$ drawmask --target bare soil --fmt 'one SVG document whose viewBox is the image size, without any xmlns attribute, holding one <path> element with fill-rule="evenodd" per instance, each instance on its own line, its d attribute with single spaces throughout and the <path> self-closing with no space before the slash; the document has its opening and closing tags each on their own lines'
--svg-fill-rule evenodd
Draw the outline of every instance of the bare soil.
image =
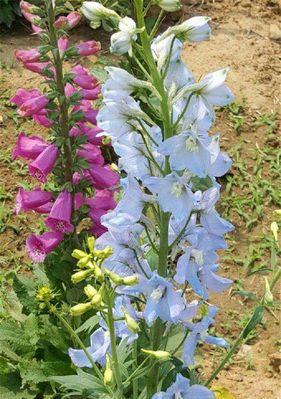
<svg viewBox="0 0 281 399">
<path fill-rule="evenodd" d="M 231 67 L 228 82 L 238 101 L 246 99 L 249 113 L 280 112 L 280 90 L 281 54 L 280 49 L 281 37 L 280 0 L 212 0 L 194 1 L 185 1 L 183 16 L 176 15 L 174 19 L 190 17 L 196 15 L 208 15 L 212 17 L 213 36 L 210 41 L 197 44 L 187 44 L 184 51 L 184 60 L 197 77 L 208 72 L 227 66 Z M 30 48 L 37 45 L 37 40 L 25 26 L 18 26 L 15 31 L 0 36 L 0 98 L 0 199 L 6 210 L 11 211 L 13 207 L 13 198 L 16 193 L 18 185 L 26 179 L 19 164 L 15 167 L 10 164 L 9 155 L 20 130 L 25 129 L 34 134 L 44 134 L 44 130 L 27 122 L 23 123 L 18 121 L 12 108 L 5 103 L 19 87 L 38 87 L 40 78 L 22 68 L 13 58 L 13 52 L 19 48 Z M 258 334 L 243 346 L 230 365 L 220 375 L 214 385 L 227 387 L 236 399 L 281 399 L 280 360 L 280 321 L 268 313 L 263 328 L 258 329 Z M 7 216 L 1 210 L 0 219 L 0 241 L 0 266 L 4 268 L 19 266 L 26 262 L 24 246 L 24 240 L 33 225 L 34 216 L 30 215 L 20 220 L 11 213 Z M 219 306 L 220 310 L 217 320 L 216 332 L 233 342 L 241 329 L 243 318 L 248 314 L 253 304 L 236 296 L 231 297 L 230 292 L 222 296 L 213 296 L 212 301 Z M 250 243 L 261 231 L 268 232 L 268 227 L 272 217 L 272 207 L 266 207 L 263 220 L 249 233 L 245 225 L 234 218 L 232 222 L 236 225 L 236 232 L 230 237 L 235 247 L 235 255 L 240 258 L 247 255 Z M 237 281 L 243 281 L 245 288 L 258 294 L 263 292 L 264 276 L 254 275 L 247 278 L 245 269 L 228 260 L 222 263 L 223 274 Z M 264 129 L 252 129 L 250 125 L 245 127 L 242 134 L 243 148 L 242 156 L 246 163 L 251 165 L 253 151 L 257 145 L 262 148 L 264 141 Z M 228 151 L 236 144 L 238 137 L 225 113 L 219 113 L 215 129 L 221 133 L 222 147 Z M 208 376 L 221 357 L 221 351 L 209 347 L 198 355 L 198 364 L 205 364 Z M 73 40 L 77 40 L 94 38 L 106 43 L 107 38 L 99 32 L 95 32 L 86 27 L 81 27 L 75 33 Z M 280 114 L 276 119 L 280 121 Z"/>
</svg>

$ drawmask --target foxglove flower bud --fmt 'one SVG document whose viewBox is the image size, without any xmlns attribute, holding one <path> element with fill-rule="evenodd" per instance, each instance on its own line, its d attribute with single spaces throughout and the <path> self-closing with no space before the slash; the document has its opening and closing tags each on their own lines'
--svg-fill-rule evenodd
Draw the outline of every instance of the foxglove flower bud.
<svg viewBox="0 0 281 399">
<path fill-rule="evenodd" d="M 23 63 L 31 63 L 36 62 L 40 59 L 41 53 L 37 50 L 39 49 L 32 49 L 30 50 L 19 50 L 15 51 L 15 58 Z"/>
<path fill-rule="evenodd" d="M 93 40 L 92 41 L 88 41 L 80 43 L 75 46 L 75 48 L 80 56 L 87 56 L 95 54 L 101 50 L 101 46 L 100 42 L 97 42 Z"/>
</svg>

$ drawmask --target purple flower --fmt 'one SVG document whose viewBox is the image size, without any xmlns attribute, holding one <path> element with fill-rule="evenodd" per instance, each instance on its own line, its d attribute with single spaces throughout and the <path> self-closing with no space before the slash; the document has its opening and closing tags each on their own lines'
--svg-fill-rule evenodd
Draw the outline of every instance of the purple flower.
<svg viewBox="0 0 281 399">
<path fill-rule="evenodd" d="M 163 321 L 174 322 L 179 319 L 180 315 L 185 309 L 185 303 L 180 291 L 177 291 L 171 283 L 166 279 L 160 276 L 155 271 L 152 276 L 148 281 L 144 281 L 133 287 L 134 291 L 145 294 L 147 296 L 147 300 L 144 312 L 144 317 L 148 325 L 151 326 L 158 317 Z"/>
<path fill-rule="evenodd" d="M 194 364 L 194 355 L 198 341 L 206 342 L 206 343 L 223 347 L 227 347 L 228 345 L 224 339 L 217 337 L 212 336 L 208 334 L 208 328 L 214 324 L 214 318 L 217 312 L 217 308 L 214 306 L 209 306 L 208 315 L 202 318 L 201 322 L 195 323 L 186 323 L 187 327 L 190 331 L 190 332 L 184 344 L 182 358 L 184 362 L 188 367 Z"/>
<path fill-rule="evenodd" d="M 45 205 L 50 202 L 52 198 L 52 194 L 48 192 L 44 191 L 43 191 L 39 188 L 36 189 L 31 191 L 26 191 L 22 188 L 19 188 L 19 190 L 16 199 L 16 214 L 17 214 L 22 210 L 24 211 L 35 210 Z"/>
<path fill-rule="evenodd" d="M 98 165 L 102 166 L 104 163 L 104 159 L 101 152 L 100 148 L 90 143 L 86 143 L 88 144 L 84 144 L 81 148 L 77 150 L 77 155 L 84 158 L 91 164 Z"/>
<path fill-rule="evenodd" d="M 31 163 L 30 163 L 28 167 L 31 174 L 35 178 L 43 183 L 47 181 L 47 176 L 52 170 L 56 162 L 58 155 L 59 151 L 57 147 L 53 144 L 47 146 L 35 160 Z"/>
<path fill-rule="evenodd" d="M 12 157 L 13 160 L 19 157 L 21 157 L 32 160 L 36 159 L 48 146 L 48 143 L 47 143 L 41 138 L 37 136 L 28 136 L 23 132 L 21 132 L 18 137 L 17 142 L 13 150 Z"/>
<path fill-rule="evenodd" d="M 96 189 L 104 189 L 112 187 L 118 184 L 119 180 L 119 174 L 111 170 L 109 166 L 91 165 L 90 169 L 88 170 L 89 172 L 89 177 L 93 184 Z"/>
<path fill-rule="evenodd" d="M 176 381 L 170 386 L 166 392 L 160 392 L 153 395 L 152 399 L 215 399 L 215 395 L 211 391 L 205 387 L 200 385 L 194 385 L 190 386 L 190 381 L 186 378 L 181 375 L 182 374 L 177 374 Z"/>
<path fill-rule="evenodd" d="M 31 234 L 27 239 L 26 243 L 27 251 L 31 259 L 35 262 L 43 262 L 47 254 L 54 250 L 61 242 L 63 238 L 63 234 L 56 232 L 47 232 L 39 236 L 34 235 L 36 234 Z"/>
<path fill-rule="evenodd" d="M 89 353 L 92 358 L 93 362 L 97 362 L 103 366 L 105 365 L 106 358 L 106 354 L 110 351 L 110 337 L 108 331 L 103 330 L 103 328 L 99 328 L 91 335 L 90 340 L 90 345 L 87 349 Z M 68 352 L 71 359 L 75 366 L 80 367 L 85 367 L 92 368 L 91 364 L 84 351 L 82 350 L 69 348 Z"/>
<path fill-rule="evenodd" d="M 62 233 L 68 233 L 72 232 L 74 228 L 71 223 L 72 203 L 72 197 L 70 193 L 66 190 L 65 190 L 59 194 L 53 206 L 49 215 L 45 220 L 45 225 L 54 231 Z"/>
</svg>

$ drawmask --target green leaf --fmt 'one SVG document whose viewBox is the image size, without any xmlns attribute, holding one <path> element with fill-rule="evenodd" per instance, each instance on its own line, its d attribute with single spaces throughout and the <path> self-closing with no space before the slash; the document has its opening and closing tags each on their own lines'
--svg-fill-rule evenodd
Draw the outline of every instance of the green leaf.
<svg viewBox="0 0 281 399">
<path fill-rule="evenodd" d="M 90 333 L 99 322 L 100 320 L 100 316 L 94 315 L 87 320 L 74 332 L 79 333 L 80 333 L 84 331 L 87 331 L 87 333 Z"/>
<path fill-rule="evenodd" d="M 251 331 L 255 329 L 258 324 L 260 324 L 263 318 L 264 312 L 264 307 L 262 306 L 258 306 L 255 310 L 251 318 L 247 324 L 244 330 L 242 335 L 245 340 L 247 337 L 251 332 Z"/>
<path fill-rule="evenodd" d="M 97 378 L 90 374 L 78 369 L 77 371 L 77 375 L 61 376 L 54 376 L 49 378 L 49 381 L 53 381 L 58 383 L 64 388 L 68 390 L 72 390 L 78 394 L 81 394 L 86 391 L 88 392 L 92 392 L 96 394 L 101 393 L 105 393 L 107 392 L 101 381 Z"/>
</svg>

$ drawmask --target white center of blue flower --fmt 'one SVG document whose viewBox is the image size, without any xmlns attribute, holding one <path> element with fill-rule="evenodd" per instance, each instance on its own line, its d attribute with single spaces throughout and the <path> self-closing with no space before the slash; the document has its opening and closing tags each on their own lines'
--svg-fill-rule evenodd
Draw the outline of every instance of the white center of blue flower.
<svg viewBox="0 0 281 399">
<path fill-rule="evenodd" d="M 157 287 L 157 288 L 152 291 L 151 295 L 150 295 L 153 300 L 157 302 L 162 298 L 165 291 L 165 287 L 160 285 L 160 286 Z"/>
<path fill-rule="evenodd" d="M 171 194 L 172 194 L 178 198 L 182 195 L 183 187 L 179 182 L 176 182 L 172 185 L 171 190 Z"/>
<path fill-rule="evenodd" d="M 198 152 L 199 150 L 198 143 L 197 145 L 197 140 L 191 136 L 187 138 L 185 142 L 185 146 L 187 151 L 192 152 Z"/>
<path fill-rule="evenodd" d="M 202 266 L 204 262 L 203 251 L 196 249 L 192 249 L 191 254 L 195 260 L 196 263 L 200 266 Z"/>
</svg>

